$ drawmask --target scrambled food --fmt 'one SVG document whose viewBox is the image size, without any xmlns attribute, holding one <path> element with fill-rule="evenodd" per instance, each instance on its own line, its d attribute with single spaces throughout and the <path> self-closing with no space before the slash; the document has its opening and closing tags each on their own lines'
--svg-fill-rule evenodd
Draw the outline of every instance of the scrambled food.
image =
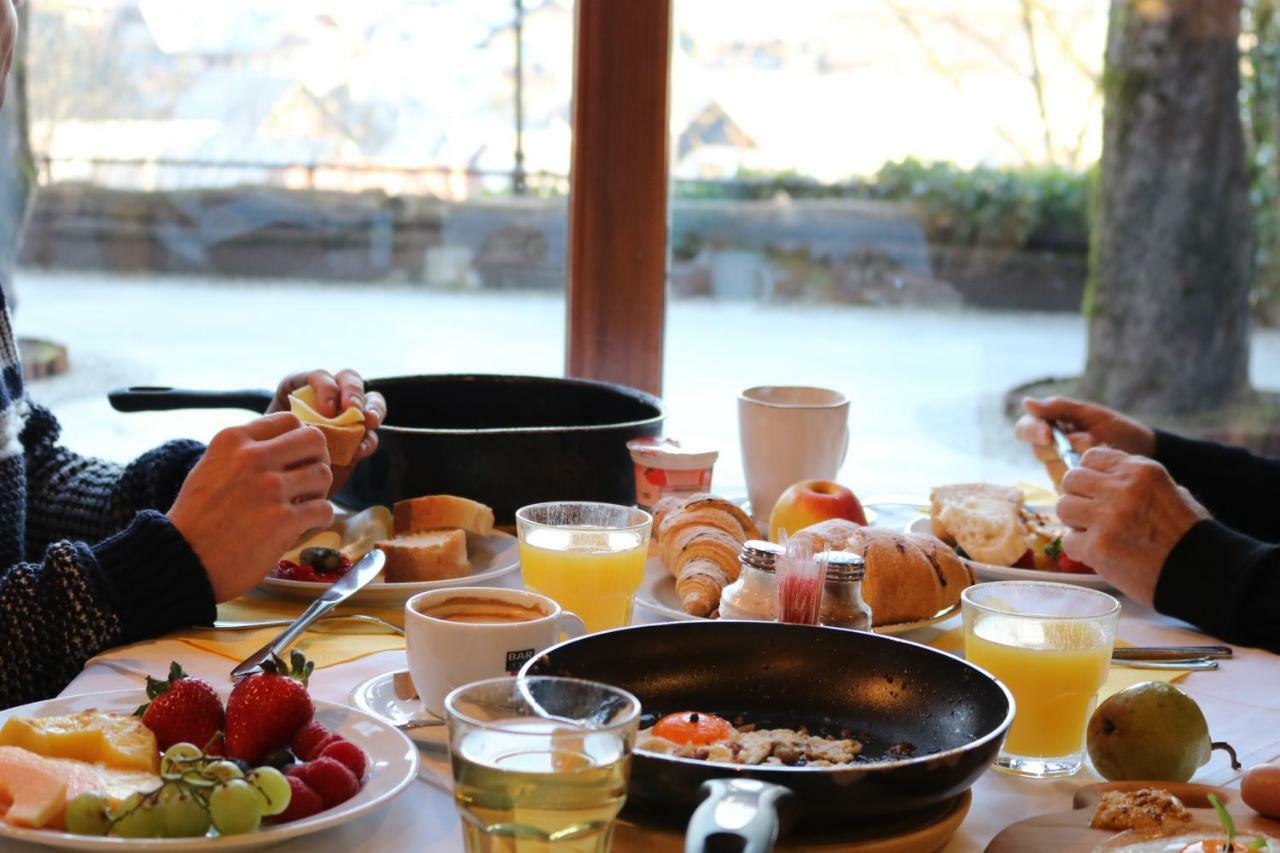
<svg viewBox="0 0 1280 853">
<path fill-rule="evenodd" d="M 771 766 L 841 767 L 853 764 L 863 752 L 863 743 L 846 731 L 839 737 L 829 737 L 811 733 L 807 728 L 758 728 L 752 724 L 741 723 L 736 726 L 718 716 L 697 712 L 684 712 L 664 716 L 653 727 L 639 731 L 636 748 L 643 751 L 729 764 Z M 914 745 L 901 743 L 889 748 L 890 757 L 907 757 L 914 753 Z"/>
<path fill-rule="evenodd" d="M 1145 788 L 1134 791 L 1105 791 L 1091 822 L 1093 828 L 1115 831 L 1133 830 L 1145 834 L 1168 834 L 1169 828 L 1179 832 L 1194 820 L 1193 816 L 1177 797 L 1162 789 Z"/>
</svg>

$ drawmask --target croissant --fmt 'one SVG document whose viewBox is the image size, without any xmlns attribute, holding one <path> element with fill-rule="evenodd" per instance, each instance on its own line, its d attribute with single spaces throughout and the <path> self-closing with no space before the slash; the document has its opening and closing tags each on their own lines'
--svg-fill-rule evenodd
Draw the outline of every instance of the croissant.
<svg viewBox="0 0 1280 853">
<path fill-rule="evenodd" d="M 928 618 L 957 603 L 962 590 L 975 582 L 971 567 L 940 540 L 928 535 L 901 533 L 883 528 L 862 527 L 846 520 L 832 519 L 805 528 L 795 534 L 795 538 L 806 539 L 817 553 L 825 546 L 858 554 L 866 559 L 866 574 L 862 586 L 862 596 L 872 610 L 872 623 L 876 626 L 915 621 Z"/>
<path fill-rule="evenodd" d="M 691 497 L 674 506 L 661 501 L 655 509 L 655 551 L 675 578 L 683 609 L 692 615 L 707 616 L 718 608 L 722 589 L 738 577 L 738 558 L 743 541 L 760 536 L 758 527 L 737 505 L 710 495 L 700 494 Z"/>
</svg>

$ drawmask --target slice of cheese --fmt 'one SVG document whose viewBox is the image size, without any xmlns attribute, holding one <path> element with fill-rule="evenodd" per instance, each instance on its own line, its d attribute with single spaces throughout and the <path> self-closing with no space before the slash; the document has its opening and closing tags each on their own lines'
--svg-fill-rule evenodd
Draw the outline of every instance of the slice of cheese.
<svg viewBox="0 0 1280 853">
<path fill-rule="evenodd" d="M 345 426 L 364 425 L 364 414 L 357 406 L 350 406 L 336 417 L 328 418 L 317 412 L 315 391 L 309 384 L 291 393 L 289 397 L 291 411 L 302 423 L 340 427 Z"/>
</svg>

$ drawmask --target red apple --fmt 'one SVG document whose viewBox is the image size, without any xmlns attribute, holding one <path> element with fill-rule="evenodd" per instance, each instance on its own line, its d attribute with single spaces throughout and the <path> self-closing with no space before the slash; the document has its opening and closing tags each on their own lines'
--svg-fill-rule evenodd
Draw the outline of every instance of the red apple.
<svg viewBox="0 0 1280 853">
<path fill-rule="evenodd" d="M 794 484 L 781 495 L 774 506 L 769 519 L 769 536 L 772 541 L 777 541 L 780 530 L 784 529 L 791 534 L 811 525 L 833 518 L 845 519 L 861 525 L 867 525 L 866 516 L 860 502 L 851 490 L 835 482 L 820 480 L 805 480 Z"/>
</svg>

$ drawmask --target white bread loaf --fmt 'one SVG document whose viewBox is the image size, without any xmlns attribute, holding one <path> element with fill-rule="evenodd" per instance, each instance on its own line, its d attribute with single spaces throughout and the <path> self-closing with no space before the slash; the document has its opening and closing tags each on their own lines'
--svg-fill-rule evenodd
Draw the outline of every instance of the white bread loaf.
<svg viewBox="0 0 1280 853">
<path fill-rule="evenodd" d="M 1020 507 L 1005 500 L 977 495 L 972 495 L 958 501 L 945 503 L 942 507 L 938 520 L 953 537 L 958 546 L 973 560 L 999 566 L 1011 566 L 1021 558 L 1027 549 L 1026 529 L 1020 514 Z"/>
<path fill-rule="evenodd" d="M 463 577 L 469 574 L 471 569 L 467 554 L 465 533 L 459 529 L 422 532 L 377 542 L 375 546 L 383 551 L 386 557 L 384 572 L 386 582 L 391 583 L 430 581 Z"/>
<path fill-rule="evenodd" d="M 393 506 L 393 529 L 396 536 L 444 528 L 458 528 L 477 535 L 486 536 L 493 532 L 494 514 L 490 507 L 472 500 L 450 495 L 433 495 L 398 501 Z"/>
<path fill-rule="evenodd" d="M 1023 502 L 1022 492 L 1018 488 L 985 483 L 961 483 L 937 487 L 932 490 L 930 496 L 932 532 L 938 538 L 951 545 L 957 544 L 953 534 L 946 527 L 941 518 L 942 509 L 947 505 L 961 502 L 971 497 L 980 497 L 1010 503 L 1014 508 L 1015 512 L 1020 510 Z"/>
</svg>

